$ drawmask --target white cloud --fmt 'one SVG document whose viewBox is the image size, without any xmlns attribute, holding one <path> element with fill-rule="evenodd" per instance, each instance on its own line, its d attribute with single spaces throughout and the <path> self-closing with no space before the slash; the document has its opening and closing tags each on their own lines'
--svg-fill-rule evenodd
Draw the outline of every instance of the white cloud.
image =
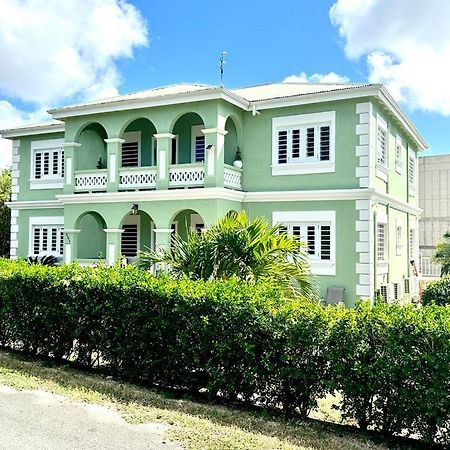
<svg viewBox="0 0 450 450">
<path fill-rule="evenodd" d="M 0 94 L 29 104 L 30 113 L 19 109 L 10 102 L 0 98 L 0 129 L 49 120 L 46 110 L 51 106 L 72 101 L 93 99 L 117 95 L 121 79 L 117 66 L 118 59 L 132 57 L 134 48 L 148 45 L 147 25 L 138 10 L 125 0 L 21 0 L 0 0 Z M 0 138 L 0 168 L 11 164 L 11 142 Z"/>
<path fill-rule="evenodd" d="M 310 83 L 329 83 L 333 84 L 340 83 L 346 83 L 350 81 L 347 77 L 338 75 L 334 72 L 332 72 L 325 74 L 316 73 L 308 76 L 305 72 L 302 72 L 298 75 L 291 75 L 286 77 L 283 81 L 284 82 Z"/>
<path fill-rule="evenodd" d="M 46 111 L 47 108 L 42 107 L 32 112 L 24 112 L 15 107 L 9 102 L 4 100 L 0 100 L 0 129 L 5 129 L 30 123 L 37 123 L 51 120 L 51 116 Z M 7 139 L 0 139 L 0 169 L 11 165 L 12 153 L 12 141 Z"/>
<path fill-rule="evenodd" d="M 3 62 L 0 66 L 0 92 L 12 98 L 18 98 L 27 102 L 51 104 L 76 97 L 89 98 L 116 94 L 120 79 L 116 64 L 118 59 L 132 57 L 134 48 L 148 44 L 146 23 L 137 9 L 124 0 L 38 0 L 0 0 L 0 54 Z"/>
<path fill-rule="evenodd" d="M 339 30 L 340 35 L 344 39 L 346 56 L 351 59 L 366 58 L 370 82 L 384 83 L 395 97 L 413 109 L 418 109 L 450 115 L 450 90 L 447 83 L 450 78 L 450 35 L 448 31 L 450 24 L 450 2 L 439 0 L 397 0 L 393 2 L 389 0 L 337 0 L 330 10 L 331 21 Z"/>
</svg>

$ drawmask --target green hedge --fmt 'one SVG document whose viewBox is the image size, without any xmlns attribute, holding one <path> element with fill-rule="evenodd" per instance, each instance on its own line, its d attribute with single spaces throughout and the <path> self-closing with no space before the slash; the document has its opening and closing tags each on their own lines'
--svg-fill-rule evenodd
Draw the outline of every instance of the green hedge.
<svg viewBox="0 0 450 450">
<path fill-rule="evenodd" d="M 421 300 L 424 305 L 435 304 L 443 306 L 446 305 L 450 305 L 450 276 L 448 276 L 432 282 L 425 289 L 422 294 Z"/>
<path fill-rule="evenodd" d="M 338 391 L 342 394 L 341 411 L 345 417 L 356 420 L 362 428 L 370 427 L 392 435 L 407 430 L 428 442 L 450 443 L 450 307 L 431 306 L 424 308 L 379 304 L 372 308 L 363 303 L 353 310 L 286 300 L 276 288 L 267 285 L 251 286 L 232 280 L 224 282 L 177 281 L 164 277 L 154 277 L 135 268 L 81 268 L 75 265 L 52 268 L 2 260 L 0 264 L 0 343 L 33 354 L 73 360 L 86 367 L 101 365 L 111 374 L 133 381 L 145 381 L 192 391 L 204 390 L 212 397 L 236 399 L 272 408 L 282 407 L 285 413 L 306 415 L 326 393 Z"/>
</svg>

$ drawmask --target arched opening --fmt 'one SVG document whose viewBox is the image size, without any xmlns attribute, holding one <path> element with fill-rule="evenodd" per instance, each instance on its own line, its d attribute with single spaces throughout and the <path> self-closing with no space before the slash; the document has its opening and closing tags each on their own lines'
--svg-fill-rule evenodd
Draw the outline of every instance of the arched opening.
<svg viewBox="0 0 450 450">
<path fill-rule="evenodd" d="M 136 210 L 135 214 L 127 214 L 121 221 L 120 227 L 123 231 L 121 234 L 121 245 L 120 252 L 121 256 L 127 258 L 128 262 L 132 263 L 136 261 L 141 251 L 145 251 L 149 249 L 154 249 L 155 242 L 154 233 L 153 231 L 155 227 L 153 220 L 149 214 L 142 210 Z"/>
<path fill-rule="evenodd" d="M 137 118 L 127 125 L 121 136 L 125 141 L 122 145 L 121 163 L 121 167 L 144 167 L 155 166 L 157 165 L 156 156 L 156 141 L 153 135 L 157 133 L 155 126 L 149 119 L 143 118 Z"/>
<path fill-rule="evenodd" d="M 100 123 L 91 123 L 84 128 L 79 134 L 78 141 L 81 145 L 77 150 L 76 166 L 75 169 L 80 170 L 107 169 L 107 155 L 106 144 L 104 140 L 108 137 L 106 130 Z"/>
<path fill-rule="evenodd" d="M 178 212 L 173 218 L 171 222 L 170 227 L 174 230 L 173 233 L 179 235 L 183 240 L 187 239 L 189 229 L 193 229 L 200 233 L 204 229 L 205 225 L 204 221 L 200 214 L 196 211 L 191 209 L 187 209 Z"/>
<path fill-rule="evenodd" d="M 228 132 L 225 136 L 224 149 L 224 162 L 229 165 L 233 165 L 233 163 L 239 155 L 237 155 L 238 149 L 238 139 L 236 126 L 234 120 L 229 116 L 225 124 L 225 130 Z"/>
<path fill-rule="evenodd" d="M 198 162 L 203 162 L 205 158 L 205 136 L 201 130 L 204 129 L 204 123 L 201 117 L 197 113 L 191 112 L 183 115 L 176 121 L 171 132 L 175 135 L 175 137 L 172 142 L 171 164 L 186 164 Z"/>
<path fill-rule="evenodd" d="M 84 214 L 78 218 L 76 228 L 80 230 L 77 240 L 77 257 L 79 261 L 88 263 L 97 261 L 105 258 L 106 254 L 106 234 L 103 230 L 107 228 L 105 221 L 101 215 L 95 211 L 91 211 Z"/>
</svg>

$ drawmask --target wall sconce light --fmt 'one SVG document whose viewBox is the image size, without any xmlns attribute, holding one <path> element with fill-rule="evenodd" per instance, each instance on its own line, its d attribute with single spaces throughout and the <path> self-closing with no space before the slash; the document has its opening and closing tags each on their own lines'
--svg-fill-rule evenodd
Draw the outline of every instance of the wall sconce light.
<svg viewBox="0 0 450 450">
<path fill-rule="evenodd" d="M 137 215 L 138 213 L 138 208 L 139 210 L 138 204 L 134 203 L 133 205 L 132 203 L 131 211 L 131 215 Z"/>
<path fill-rule="evenodd" d="M 215 149 L 215 145 L 210 144 L 210 146 L 209 144 L 206 148 L 207 151 L 208 149 L 208 152 L 212 153 Z"/>
</svg>

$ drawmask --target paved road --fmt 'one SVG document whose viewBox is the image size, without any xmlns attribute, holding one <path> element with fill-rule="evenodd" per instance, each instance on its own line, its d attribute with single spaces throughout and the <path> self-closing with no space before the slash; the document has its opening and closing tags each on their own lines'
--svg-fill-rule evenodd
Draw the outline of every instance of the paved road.
<svg viewBox="0 0 450 450">
<path fill-rule="evenodd" d="M 105 407 L 75 402 L 60 396 L 41 391 L 16 391 L 8 387 L 0 385 L 0 449 L 17 450 L 40 450 L 111 449 L 117 450 L 128 449 L 167 450 L 180 450 L 180 446 L 166 440 L 164 435 L 165 427 L 160 424 L 131 425 L 126 423 L 117 412 Z"/>
</svg>

